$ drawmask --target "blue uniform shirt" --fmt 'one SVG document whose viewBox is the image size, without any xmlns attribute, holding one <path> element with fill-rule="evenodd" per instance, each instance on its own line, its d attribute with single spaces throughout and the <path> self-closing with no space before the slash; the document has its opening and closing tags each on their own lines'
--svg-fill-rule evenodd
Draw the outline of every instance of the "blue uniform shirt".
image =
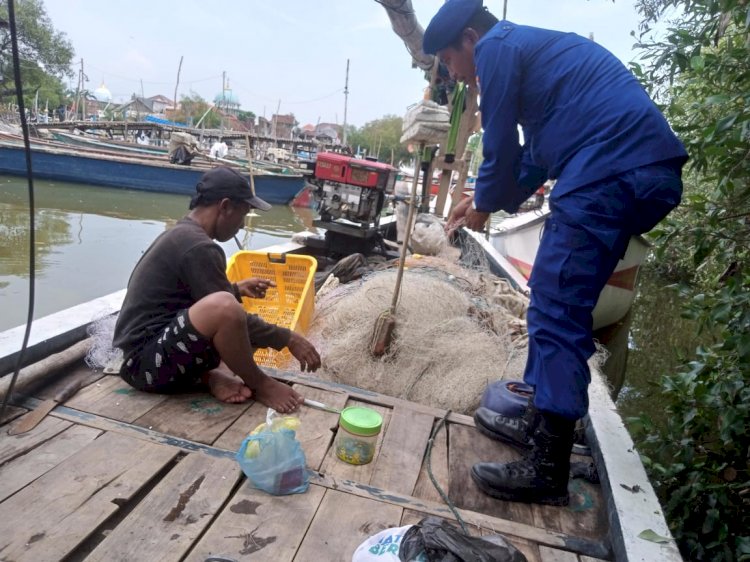
<svg viewBox="0 0 750 562">
<path fill-rule="evenodd" d="M 594 42 L 574 34 L 517 25 L 507 21 L 500 21 L 476 44 L 475 57 L 480 92 L 482 123 L 484 131 L 484 161 L 480 167 L 475 189 L 475 206 L 479 211 L 492 212 L 502 209 L 511 212 L 547 179 L 558 179 L 555 190 L 559 196 L 576 188 L 638 167 L 673 158 L 688 159 L 685 150 L 658 109 L 632 74 L 616 57 Z M 519 145 L 518 124 L 523 128 L 524 146 Z"/>
</svg>

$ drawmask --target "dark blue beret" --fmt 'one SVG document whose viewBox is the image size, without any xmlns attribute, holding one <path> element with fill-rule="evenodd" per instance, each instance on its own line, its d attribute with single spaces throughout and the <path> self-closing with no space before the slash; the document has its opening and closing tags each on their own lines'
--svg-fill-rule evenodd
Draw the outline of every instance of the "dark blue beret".
<svg viewBox="0 0 750 562">
<path fill-rule="evenodd" d="M 482 6 L 482 0 L 448 0 L 442 5 L 425 30 L 423 40 L 423 51 L 427 54 L 435 54 L 440 50 L 446 48 L 456 40 L 471 18 Z"/>
</svg>

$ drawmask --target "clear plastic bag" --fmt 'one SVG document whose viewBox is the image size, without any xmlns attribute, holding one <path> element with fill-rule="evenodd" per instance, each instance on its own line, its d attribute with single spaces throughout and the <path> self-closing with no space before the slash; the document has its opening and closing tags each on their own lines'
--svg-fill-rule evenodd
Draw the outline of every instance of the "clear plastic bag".
<svg viewBox="0 0 750 562">
<path fill-rule="evenodd" d="M 296 438 L 296 430 L 300 426 L 299 419 L 291 416 L 274 417 L 275 411 L 269 410 L 266 423 L 260 425 L 244 439 L 236 455 L 241 468 L 252 486 L 274 495 L 283 495 L 306 492 L 309 486 L 309 480 L 304 453 L 299 442 Z"/>
</svg>

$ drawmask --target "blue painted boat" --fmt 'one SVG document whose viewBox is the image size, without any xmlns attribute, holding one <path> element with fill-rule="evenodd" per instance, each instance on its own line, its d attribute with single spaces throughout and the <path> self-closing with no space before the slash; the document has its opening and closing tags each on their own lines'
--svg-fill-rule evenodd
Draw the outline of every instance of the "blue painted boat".
<svg viewBox="0 0 750 562">
<path fill-rule="evenodd" d="M 142 159 L 135 156 L 123 156 L 58 147 L 35 142 L 32 146 L 32 161 L 34 177 L 43 179 L 164 193 L 191 195 L 195 193 L 195 186 L 201 176 L 209 167 L 204 166 L 183 166 L 160 161 Z M 304 176 L 295 174 L 278 174 L 262 173 L 253 175 L 256 195 L 272 204 L 289 204 L 304 187 Z M 22 144 L 14 140 L 0 140 L 0 174 L 26 176 L 25 152 Z"/>
</svg>

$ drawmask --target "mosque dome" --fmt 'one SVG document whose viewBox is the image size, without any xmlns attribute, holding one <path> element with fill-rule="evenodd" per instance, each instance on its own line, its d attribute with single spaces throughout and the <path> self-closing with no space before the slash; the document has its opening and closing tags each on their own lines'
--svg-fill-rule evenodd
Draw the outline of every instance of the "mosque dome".
<svg viewBox="0 0 750 562">
<path fill-rule="evenodd" d="M 240 106 L 240 101 L 234 94 L 231 90 L 225 90 L 227 91 L 217 93 L 213 100 L 216 105 L 227 103 L 225 104 L 229 105 L 233 105 Z"/>
<path fill-rule="evenodd" d="M 107 88 L 103 82 L 96 90 L 94 90 L 93 94 L 96 99 L 101 102 L 110 102 L 112 99 L 112 95 L 108 88 Z"/>
</svg>

